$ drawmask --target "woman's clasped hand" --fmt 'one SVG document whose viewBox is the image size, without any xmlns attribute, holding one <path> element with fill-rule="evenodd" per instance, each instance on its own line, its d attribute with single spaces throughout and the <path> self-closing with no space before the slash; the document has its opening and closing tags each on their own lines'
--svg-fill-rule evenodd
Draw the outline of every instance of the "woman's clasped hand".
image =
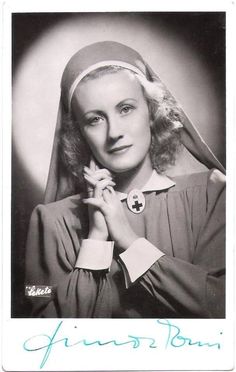
<svg viewBox="0 0 236 372">
<path fill-rule="evenodd" d="M 123 206 L 117 194 L 114 189 L 115 183 L 112 178 L 112 175 L 110 171 L 106 169 L 99 169 L 93 158 L 90 162 L 90 167 L 84 167 L 84 177 L 86 181 L 88 192 L 88 198 L 83 199 L 83 203 L 88 205 L 89 213 L 89 233 L 88 238 L 102 240 L 107 240 L 109 236 L 115 242 L 115 246 L 121 251 L 126 250 L 138 237 L 134 232 L 131 227 L 124 211 Z"/>
</svg>

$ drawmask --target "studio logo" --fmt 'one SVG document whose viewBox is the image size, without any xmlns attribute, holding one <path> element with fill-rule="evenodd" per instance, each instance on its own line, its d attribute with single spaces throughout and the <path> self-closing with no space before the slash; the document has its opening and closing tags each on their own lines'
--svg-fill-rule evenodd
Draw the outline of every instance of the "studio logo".
<svg viewBox="0 0 236 372">
<path fill-rule="evenodd" d="M 53 288 L 52 286 L 36 285 L 26 285 L 25 288 L 25 295 L 29 297 L 51 297 L 53 292 Z"/>
</svg>

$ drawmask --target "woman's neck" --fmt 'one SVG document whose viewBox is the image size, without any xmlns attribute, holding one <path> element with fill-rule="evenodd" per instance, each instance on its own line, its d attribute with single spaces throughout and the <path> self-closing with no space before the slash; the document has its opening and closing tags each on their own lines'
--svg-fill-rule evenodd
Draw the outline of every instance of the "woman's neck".
<svg viewBox="0 0 236 372">
<path fill-rule="evenodd" d="M 116 174 L 115 178 L 116 186 L 116 190 L 120 192 L 127 193 L 134 189 L 142 189 L 142 188 L 146 183 L 150 177 L 152 173 L 153 169 L 150 158 L 148 156 L 139 166 L 131 170 L 125 172 L 119 173 Z"/>
</svg>

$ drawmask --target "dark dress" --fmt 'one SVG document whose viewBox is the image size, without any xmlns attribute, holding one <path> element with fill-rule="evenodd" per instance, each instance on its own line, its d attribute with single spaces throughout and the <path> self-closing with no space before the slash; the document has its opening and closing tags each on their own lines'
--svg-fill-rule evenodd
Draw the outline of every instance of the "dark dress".
<svg viewBox="0 0 236 372">
<path fill-rule="evenodd" d="M 137 235 L 145 239 L 165 254 L 154 263 L 146 272 L 126 288 L 124 276 L 124 265 L 119 265 L 119 256 L 114 255 L 110 271 L 104 270 L 96 271 L 74 268 L 82 241 L 88 237 L 88 222 L 87 207 L 82 203 L 79 195 L 75 195 L 54 203 L 36 206 L 31 218 L 26 249 L 26 285 L 44 285 L 53 287 L 53 294 L 49 297 L 29 297 L 32 307 L 31 317 L 66 317 L 149 318 L 173 317 L 184 318 L 223 318 L 225 303 L 224 293 L 225 277 L 225 178 L 217 169 L 206 172 L 174 177 L 175 185 L 167 190 L 146 192 L 146 208 L 141 214 L 134 214 L 127 208 L 126 201 L 122 201 L 131 226 Z"/>
</svg>

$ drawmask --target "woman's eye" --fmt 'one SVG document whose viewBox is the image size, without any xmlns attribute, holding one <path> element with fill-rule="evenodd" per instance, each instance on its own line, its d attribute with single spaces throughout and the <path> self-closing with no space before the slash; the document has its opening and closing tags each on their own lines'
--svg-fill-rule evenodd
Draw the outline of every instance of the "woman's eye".
<svg viewBox="0 0 236 372">
<path fill-rule="evenodd" d="M 87 121 L 88 124 L 94 126 L 98 124 L 103 121 L 103 118 L 100 116 L 94 116 L 96 117 L 89 118 Z"/>
<path fill-rule="evenodd" d="M 128 105 L 124 106 L 121 108 L 121 114 L 126 114 L 130 113 L 133 109 L 133 107 Z"/>
</svg>

